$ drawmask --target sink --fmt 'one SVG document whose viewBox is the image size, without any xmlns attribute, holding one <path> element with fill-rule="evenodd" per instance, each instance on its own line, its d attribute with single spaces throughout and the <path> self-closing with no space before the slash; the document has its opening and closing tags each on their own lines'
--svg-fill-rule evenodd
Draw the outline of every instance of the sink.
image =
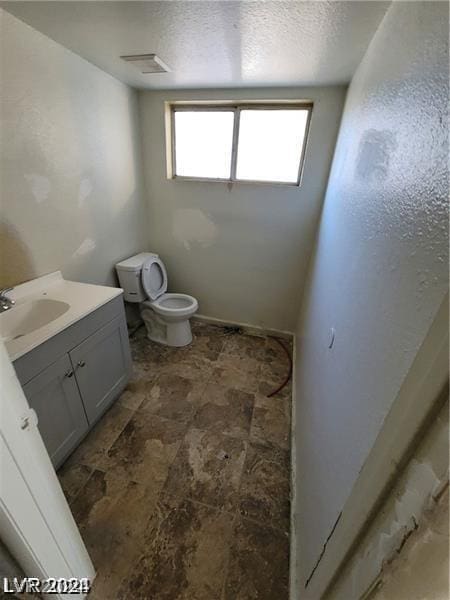
<svg viewBox="0 0 450 600">
<path fill-rule="evenodd" d="M 17 339 L 37 330 L 47 325 L 68 311 L 71 306 L 67 303 L 62 301 L 50 299 L 36 299 L 25 303 L 14 306 L 10 309 L 0 314 L 0 335 L 4 342 L 6 342 Z"/>
<path fill-rule="evenodd" d="M 17 285 L 8 293 L 8 297 L 15 301 L 15 305 L 0 314 L 0 342 L 3 342 L 11 361 L 15 361 L 112 300 L 122 295 L 123 289 L 70 281 L 63 279 L 61 271 L 57 271 Z"/>
</svg>

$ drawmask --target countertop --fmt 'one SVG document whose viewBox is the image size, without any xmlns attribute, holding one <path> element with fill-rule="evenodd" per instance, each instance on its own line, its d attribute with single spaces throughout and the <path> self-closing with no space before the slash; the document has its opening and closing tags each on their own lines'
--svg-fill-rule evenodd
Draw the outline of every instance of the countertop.
<svg viewBox="0 0 450 600">
<path fill-rule="evenodd" d="M 17 302 L 12 308 L 0 314 L 0 332 L 1 330 L 1 321 L 20 306 L 37 300 L 48 299 L 67 303 L 69 307 L 65 313 L 41 327 L 16 339 L 3 340 L 11 361 L 14 361 L 100 307 L 123 293 L 123 289 L 112 287 L 74 282 L 63 279 L 61 272 L 58 271 L 17 286 L 6 295 Z"/>
</svg>

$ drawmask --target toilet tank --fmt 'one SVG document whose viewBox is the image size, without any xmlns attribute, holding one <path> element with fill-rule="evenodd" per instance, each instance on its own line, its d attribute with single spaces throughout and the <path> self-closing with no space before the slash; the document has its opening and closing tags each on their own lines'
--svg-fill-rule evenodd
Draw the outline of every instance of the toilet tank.
<svg viewBox="0 0 450 600">
<path fill-rule="evenodd" d="M 144 252 L 133 256 L 125 260 L 120 262 L 115 265 L 120 284 L 124 291 L 124 300 L 130 302 L 141 302 L 146 300 L 147 296 L 142 286 L 141 279 L 141 274 L 142 266 L 147 259 L 157 255 L 148 252 Z"/>
</svg>

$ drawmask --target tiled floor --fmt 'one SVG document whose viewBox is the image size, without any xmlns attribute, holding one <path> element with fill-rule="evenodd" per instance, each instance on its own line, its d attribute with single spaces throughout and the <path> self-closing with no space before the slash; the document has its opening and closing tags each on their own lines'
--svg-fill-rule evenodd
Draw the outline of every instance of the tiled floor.
<svg viewBox="0 0 450 600">
<path fill-rule="evenodd" d="M 135 371 L 128 388 L 59 471 L 60 479 L 98 574 L 90 597 L 103 600 L 282 600 L 288 598 L 289 522 L 289 481 L 290 467 L 289 444 L 291 394 L 290 385 L 274 398 L 266 395 L 283 380 L 290 367 L 285 353 L 274 340 L 239 334 L 227 335 L 223 328 L 194 323 L 194 344 L 184 349 L 165 348 L 148 341 L 142 327 L 131 343 Z"/>
</svg>

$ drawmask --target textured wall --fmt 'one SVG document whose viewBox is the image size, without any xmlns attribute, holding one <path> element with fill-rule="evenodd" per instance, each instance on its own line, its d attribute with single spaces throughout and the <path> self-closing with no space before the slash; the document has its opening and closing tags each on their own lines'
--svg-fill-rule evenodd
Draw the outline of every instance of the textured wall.
<svg viewBox="0 0 450 600">
<path fill-rule="evenodd" d="M 298 344 L 296 426 L 298 499 L 297 518 L 301 580 L 310 574 L 352 488 L 404 378 L 448 289 L 448 241 L 447 172 L 448 6 L 444 3 L 401 2 L 392 4 L 373 39 L 349 89 L 314 256 L 297 337 Z M 333 348 L 329 349 L 331 327 L 336 330 Z"/>
<path fill-rule="evenodd" d="M 306 270 L 320 213 L 345 94 L 345 87 L 316 88 L 166 92 L 141 92 L 140 98 L 144 147 L 144 167 L 150 214 L 149 249 L 161 255 L 168 269 L 170 290 L 192 294 L 198 298 L 201 313 L 212 317 L 290 331 L 294 329 Z M 314 100 L 314 106 L 305 161 L 302 187 L 262 185 L 237 183 L 230 187 L 227 183 L 172 180 L 166 179 L 164 112 L 164 101 L 168 100 L 245 99 L 293 98 Z"/>
<path fill-rule="evenodd" d="M 442 497 L 437 507 L 423 518 L 417 531 L 413 533 L 391 565 L 384 572 L 378 587 L 370 600 L 391 600 L 404 598 L 408 600 L 422 600 L 427 597 L 436 600 L 447 600 L 449 596 L 449 575 L 448 571 L 449 557 L 449 498 L 448 491 Z"/>
<path fill-rule="evenodd" d="M 5 12 L 1 10 L 1 163 L 2 175 L 0 185 L 1 200 L 0 251 L 2 257 L 0 286 L 12 285 L 58 269 L 68 278 L 95 283 L 114 283 L 113 266 L 116 261 L 142 249 L 146 239 L 146 213 L 140 177 L 141 158 L 137 119 L 137 94 L 127 87 Z"/>
<path fill-rule="evenodd" d="M 449 428 L 449 405 L 447 401 L 434 419 L 429 429 L 415 450 L 411 459 L 360 542 L 356 550 L 327 596 L 327 600 L 351 600 L 360 598 L 377 583 L 379 587 L 370 600 L 444 600 L 448 598 L 449 584 L 448 560 L 449 554 L 448 504 Z"/>
</svg>

